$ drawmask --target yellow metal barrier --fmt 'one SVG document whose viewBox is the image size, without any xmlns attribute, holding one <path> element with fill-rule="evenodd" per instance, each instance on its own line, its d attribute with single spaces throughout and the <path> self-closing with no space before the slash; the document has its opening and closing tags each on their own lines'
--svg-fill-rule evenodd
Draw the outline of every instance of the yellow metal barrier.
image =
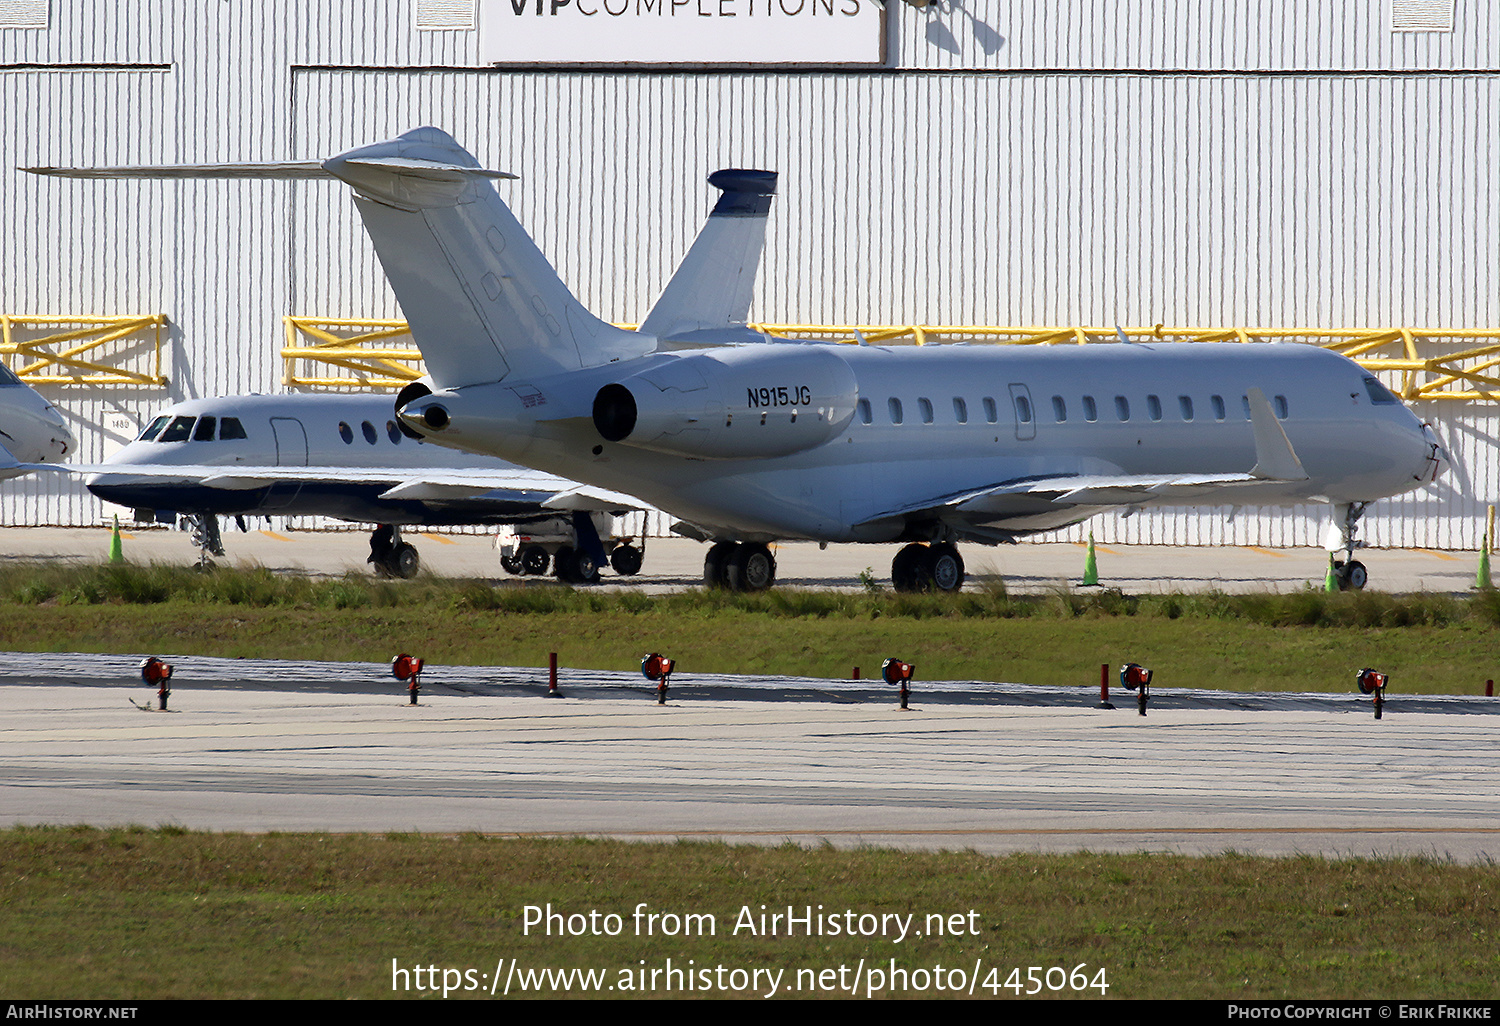
<svg viewBox="0 0 1500 1026">
<path fill-rule="evenodd" d="M 284 363 L 283 383 L 289 386 L 325 388 L 398 388 L 423 375 L 422 356 L 415 346 L 397 347 L 389 344 L 390 339 L 411 338 L 405 321 L 391 320 L 314 318 L 289 316 L 284 318 L 286 344 L 282 351 Z M 318 365 L 340 368 L 344 373 L 335 376 L 312 374 L 304 370 Z"/>
<path fill-rule="evenodd" d="M 1118 341 L 1118 331 L 1137 342 L 1288 341 L 1319 345 L 1342 353 L 1373 372 L 1379 372 L 1402 398 L 1411 401 L 1500 402 L 1500 329 L 1477 330 L 1422 328 L 1373 329 L 1168 327 L 1162 324 L 1119 328 L 1092 326 L 1055 327 L 972 325 L 812 324 L 758 323 L 749 327 L 770 335 L 855 343 L 862 337 L 868 344 L 935 344 L 961 342 L 1012 344 L 1082 344 Z M 286 384 L 307 387 L 398 387 L 424 373 L 417 348 L 370 348 L 366 343 L 408 336 L 405 322 L 390 320 L 342 320 L 287 317 Z M 338 377 L 299 375 L 294 362 L 322 362 L 352 372 Z M 314 345 L 297 345 L 299 336 L 314 340 Z"/>
<path fill-rule="evenodd" d="M 11 369 L 27 384 L 127 384 L 161 386 L 168 382 L 161 369 L 161 333 L 167 322 L 165 315 L 121 317 L 63 316 L 20 316 L 0 315 L 0 354 L 4 354 Z"/>
</svg>

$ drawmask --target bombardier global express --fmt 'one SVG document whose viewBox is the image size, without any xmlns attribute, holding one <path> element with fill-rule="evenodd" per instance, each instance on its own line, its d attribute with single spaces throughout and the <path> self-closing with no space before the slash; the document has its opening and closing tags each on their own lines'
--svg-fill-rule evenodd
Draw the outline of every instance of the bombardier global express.
<svg viewBox="0 0 1500 1026">
<path fill-rule="evenodd" d="M 1338 572 L 1346 586 L 1363 586 L 1366 570 L 1353 558 L 1358 520 L 1369 502 L 1418 488 L 1440 472 L 1446 459 L 1433 433 L 1369 373 L 1339 354 L 1300 344 L 1117 344 L 1081 347 L 988 346 L 886 347 L 769 339 L 664 322 L 626 331 L 594 317 L 570 292 L 499 196 L 493 181 L 514 176 L 486 169 L 444 131 L 422 128 L 318 162 L 42 172 L 86 176 L 337 178 L 347 184 L 428 368 L 428 378 L 405 387 L 396 400 L 398 422 L 435 443 L 495 456 L 641 498 L 683 519 L 683 531 L 712 542 L 705 559 L 705 581 L 745 590 L 769 587 L 777 574 L 769 543 L 779 539 L 904 544 L 892 562 L 896 588 L 957 590 L 966 576 L 958 542 L 991 544 L 1080 522 L 1103 510 L 1158 506 L 1329 503 L 1345 555 Z M 766 181 L 747 171 L 737 179 L 737 202 L 749 217 L 770 203 Z"/>
</svg>

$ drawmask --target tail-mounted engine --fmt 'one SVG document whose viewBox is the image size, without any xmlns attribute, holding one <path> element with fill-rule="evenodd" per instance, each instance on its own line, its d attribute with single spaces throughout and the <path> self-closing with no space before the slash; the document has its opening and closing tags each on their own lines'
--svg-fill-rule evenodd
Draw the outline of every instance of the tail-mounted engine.
<svg viewBox="0 0 1500 1026">
<path fill-rule="evenodd" d="M 835 438 L 851 420 L 858 396 L 854 373 L 836 353 L 825 347 L 789 345 L 694 353 L 674 358 L 598 390 L 593 405 L 593 422 L 606 441 L 691 457 L 728 459 L 779 457 L 813 448 Z"/>
</svg>

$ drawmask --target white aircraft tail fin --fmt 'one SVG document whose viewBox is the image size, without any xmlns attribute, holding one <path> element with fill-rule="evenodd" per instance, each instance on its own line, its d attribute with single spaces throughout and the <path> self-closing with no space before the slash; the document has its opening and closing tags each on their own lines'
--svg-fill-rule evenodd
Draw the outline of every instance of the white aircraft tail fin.
<svg viewBox="0 0 1500 1026">
<path fill-rule="evenodd" d="M 609 325 L 592 314 L 575 298 L 487 180 L 474 158 L 442 130 L 426 127 L 328 159 L 322 166 L 355 189 L 358 209 L 437 388 L 500 380 L 511 374 L 534 376 L 595 366 L 653 351 L 655 339 Z"/>
<path fill-rule="evenodd" d="M 725 330 L 745 326 L 765 241 L 767 217 L 777 181 L 777 172 L 745 169 L 722 169 L 709 176 L 708 181 L 722 192 L 700 233 L 641 326 L 641 331 L 662 339 L 693 341 L 696 334 L 711 332 L 721 339 Z"/>
<path fill-rule="evenodd" d="M 653 351 L 655 339 L 606 324 L 576 300 L 489 182 L 517 176 L 484 168 L 448 134 L 430 126 L 322 161 L 97 168 L 27 168 L 33 174 L 72 178 L 203 179 L 231 178 L 305 180 L 336 178 L 351 186 L 369 234 L 437 388 L 500 380 L 513 373 L 529 376 L 594 366 Z"/>
</svg>

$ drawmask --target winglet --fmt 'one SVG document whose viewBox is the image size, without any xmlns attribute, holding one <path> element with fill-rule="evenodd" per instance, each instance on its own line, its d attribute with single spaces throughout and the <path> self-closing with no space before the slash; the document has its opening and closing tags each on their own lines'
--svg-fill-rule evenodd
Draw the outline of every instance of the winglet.
<svg viewBox="0 0 1500 1026">
<path fill-rule="evenodd" d="M 711 174 L 707 181 L 722 192 L 699 235 L 640 327 L 641 332 L 659 337 L 691 340 L 697 332 L 718 332 L 745 326 L 765 240 L 767 218 L 778 177 L 776 172 L 747 169 L 722 169 Z"/>
<path fill-rule="evenodd" d="M 1250 472 L 1252 477 L 1269 480 L 1308 480 L 1309 476 L 1295 453 L 1270 404 L 1261 390 L 1253 387 L 1246 392 L 1253 427 L 1257 462 Z"/>
</svg>

